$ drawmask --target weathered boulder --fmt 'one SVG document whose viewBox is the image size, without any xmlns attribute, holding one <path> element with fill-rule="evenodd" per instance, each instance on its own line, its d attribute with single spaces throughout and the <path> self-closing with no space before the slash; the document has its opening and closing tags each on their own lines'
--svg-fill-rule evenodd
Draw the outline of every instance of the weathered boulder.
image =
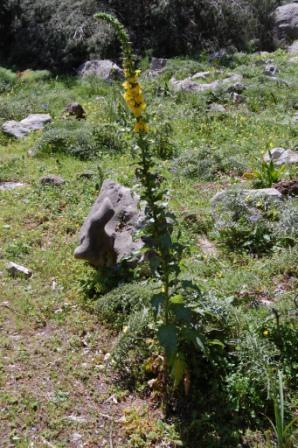
<svg viewBox="0 0 298 448">
<path fill-rule="evenodd" d="M 273 149 L 267 152 L 264 156 L 264 161 L 269 163 L 272 158 L 273 163 L 278 166 L 280 165 L 287 164 L 298 164 L 298 152 L 293 151 L 289 149 L 279 148 L 273 148 Z"/>
<path fill-rule="evenodd" d="M 46 175 L 40 178 L 40 183 L 43 185 L 62 186 L 65 182 L 64 179 L 61 177 L 56 175 L 48 174 L 50 175 Z"/>
<path fill-rule="evenodd" d="M 26 136 L 31 132 L 37 130 L 43 129 L 45 125 L 51 122 L 53 120 L 49 114 L 32 114 L 27 117 L 19 122 L 14 120 L 6 121 L 8 122 L 3 123 L 2 128 L 3 132 L 16 138 L 20 139 Z"/>
<path fill-rule="evenodd" d="M 283 43 L 297 39 L 298 39 L 298 2 L 292 2 L 279 7 L 275 11 L 273 15 L 274 21 L 274 33 L 277 46 Z"/>
<path fill-rule="evenodd" d="M 116 64 L 110 60 L 91 60 L 84 63 L 78 68 L 77 72 L 82 78 L 90 76 L 95 75 L 104 80 L 114 80 L 123 79 L 124 75 L 123 74 L 123 70 Z"/>
<path fill-rule="evenodd" d="M 137 229 L 141 228 L 144 223 L 144 213 L 139 207 L 139 199 L 130 189 L 110 180 L 106 180 L 103 184 L 99 195 L 83 225 L 80 232 L 80 244 L 76 249 L 74 254 L 76 258 L 85 260 L 95 267 L 110 267 L 115 265 L 125 258 L 129 256 L 142 247 L 144 243 L 141 239 L 137 240 L 132 239 Z"/>
<path fill-rule="evenodd" d="M 298 54 L 298 40 L 295 40 L 288 48 L 288 52 L 295 55 L 296 54 Z"/>
<path fill-rule="evenodd" d="M 85 110 L 83 108 L 79 103 L 75 102 L 74 102 L 67 105 L 64 110 L 65 114 L 70 115 L 68 116 L 73 116 L 77 119 L 84 119 L 86 116 Z"/>
<path fill-rule="evenodd" d="M 150 68 L 151 71 L 156 71 L 160 72 L 161 71 L 165 68 L 167 63 L 167 59 L 163 58 L 160 58 L 152 57 Z"/>
<path fill-rule="evenodd" d="M 184 91 L 191 92 L 198 92 L 215 91 L 220 88 L 225 88 L 225 87 L 229 88 L 237 83 L 241 83 L 242 79 L 242 75 L 234 74 L 224 79 L 220 80 L 216 80 L 212 82 L 208 83 L 202 83 L 196 82 L 196 74 L 183 80 L 176 80 L 175 77 L 171 78 L 170 83 L 171 88 L 176 92 Z"/>
</svg>

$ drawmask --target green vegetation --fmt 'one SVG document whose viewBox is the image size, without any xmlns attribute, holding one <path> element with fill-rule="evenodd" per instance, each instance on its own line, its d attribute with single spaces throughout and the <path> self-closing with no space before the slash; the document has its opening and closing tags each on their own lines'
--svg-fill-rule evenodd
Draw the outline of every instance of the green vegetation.
<svg viewBox="0 0 298 448">
<path fill-rule="evenodd" d="M 93 14 L 99 11 L 110 12 L 118 17 L 128 29 L 138 54 L 145 54 L 170 57 L 180 55 L 197 55 L 203 48 L 212 51 L 229 46 L 232 53 L 235 49 L 242 50 L 273 49 L 271 27 L 272 23 L 271 12 L 280 4 L 282 0 L 217 0 L 199 0 L 195 1 L 165 0 L 150 1 L 118 0 L 79 0 L 75 2 L 71 0 L 2 0 L 0 15 L 0 30 L 1 34 L 0 51 L 1 59 L 21 69 L 46 67 L 55 71 L 67 71 L 71 73 L 85 60 L 93 58 L 112 58 L 120 55 L 117 40 L 105 24 L 97 25 L 93 19 Z M 222 54 L 216 57 L 229 64 L 232 54 Z"/>
<path fill-rule="evenodd" d="M 119 84 L 90 79 L 82 81 L 72 77 L 49 77 L 45 74 L 30 75 L 28 82 L 7 69 L 0 71 L 0 124 L 9 119 L 21 119 L 30 113 L 50 113 L 54 120 L 47 128 L 18 141 L 0 133 L 0 181 L 20 181 L 28 184 L 22 188 L 0 192 L 1 241 L 0 274 L 1 301 L 0 430 L 3 446 L 71 446 L 76 437 L 89 446 L 150 447 L 160 445 L 210 448 L 255 447 L 295 446 L 297 435 L 295 423 L 286 429 L 297 411 L 297 261 L 297 198 L 289 198 L 280 205 L 255 204 L 261 219 L 249 220 L 247 206 L 236 193 L 227 214 L 233 225 L 218 226 L 210 198 L 227 187 L 250 189 L 255 181 L 242 174 L 260 170 L 263 154 L 269 149 L 280 146 L 294 150 L 298 148 L 297 129 L 292 120 L 298 105 L 297 68 L 281 50 L 269 55 L 279 68 L 282 84 L 263 76 L 266 55 L 237 53 L 229 58 L 229 66 L 205 60 L 172 59 L 159 76 L 149 80 L 143 73 L 140 77 L 150 119 L 150 157 L 169 205 L 157 204 L 175 212 L 173 245 L 179 235 L 177 280 L 174 293 L 168 295 L 170 302 L 169 324 L 174 325 L 177 338 L 176 363 L 171 366 L 176 380 L 169 387 L 168 419 L 164 418 L 159 410 L 164 382 L 164 348 L 171 350 L 174 338 L 164 338 L 160 331 L 164 324 L 160 314 L 165 302 L 158 277 L 151 278 L 150 266 L 145 263 L 127 271 L 98 272 L 72 258 L 79 229 L 97 195 L 103 179 L 111 178 L 146 195 L 139 184 L 145 181 L 135 170 L 136 152 L 130 130 L 135 124 L 127 112 Z M 182 79 L 197 71 L 210 71 L 222 79 L 233 73 L 243 74 L 245 102 L 237 104 L 228 91 L 220 90 L 213 93 L 173 93 L 168 84 L 173 74 Z M 6 261 L 14 261 L 33 269 L 32 279 L 11 278 L 5 268 Z M 65 106 L 72 101 L 81 103 L 86 112 L 86 121 L 63 116 Z M 60 175 L 67 181 L 59 187 L 41 185 L 38 178 L 49 173 Z M 288 166 L 278 175 L 282 180 L 295 179 L 298 168 Z M 207 108 L 212 103 L 224 104 L 226 113 L 214 113 Z M 201 244 L 206 237 L 216 250 L 209 253 Z M 165 273 L 155 264 L 153 268 L 161 277 Z M 92 171 L 92 177 L 81 177 L 85 171 Z M 147 235 L 158 236 L 149 227 Z M 34 157 L 26 155 L 33 149 Z"/>
</svg>

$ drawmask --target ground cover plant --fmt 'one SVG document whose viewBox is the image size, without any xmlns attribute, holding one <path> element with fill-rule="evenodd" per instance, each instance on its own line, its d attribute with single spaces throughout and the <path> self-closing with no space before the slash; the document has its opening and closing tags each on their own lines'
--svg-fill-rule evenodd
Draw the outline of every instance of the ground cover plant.
<svg viewBox="0 0 298 448">
<path fill-rule="evenodd" d="M 1 301 L 0 428 L 2 446 L 27 447 L 31 446 L 150 447 L 158 446 L 249 447 L 295 446 L 298 438 L 294 422 L 288 432 L 285 428 L 297 415 L 297 198 L 285 199 L 280 209 L 275 205 L 269 211 L 261 202 L 256 208 L 263 213 L 261 222 L 248 219 L 245 214 L 223 231 L 215 221 L 211 200 L 215 193 L 230 187 L 250 189 L 256 187 L 254 173 L 260 172 L 264 153 L 275 146 L 297 150 L 297 127 L 293 120 L 298 104 L 297 65 L 289 63 L 289 54 L 278 50 L 269 56 L 279 68 L 281 83 L 263 75 L 267 55 L 236 53 L 227 66 L 206 60 L 173 59 L 159 76 L 151 79 L 142 72 L 138 78 L 145 93 L 151 136 L 157 143 L 152 148 L 152 158 L 167 194 L 170 209 L 176 214 L 175 230 L 183 250 L 178 259 L 180 284 L 170 303 L 178 310 L 179 350 L 172 380 L 168 381 L 166 419 L 160 410 L 164 383 L 164 348 L 172 350 L 163 337 L 156 337 L 161 324 L 157 312 L 161 304 L 159 279 L 152 279 L 147 265 L 111 277 L 72 259 L 79 229 L 97 195 L 103 180 L 111 178 L 140 192 L 140 179 L 133 161 L 136 156 L 130 130 L 135 124 L 121 95 L 122 83 L 107 83 L 92 79 L 82 81 L 74 77 L 32 76 L 28 82 L 6 70 L 0 71 L 0 123 L 10 119 L 22 119 L 30 113 L 49 112 L 54 120 L 44 131 L 38 131 L 19 141 L 0 133 L 0 181 L 21 181 L 25 187 L 0 192 L 1 239 L 0 276 Z M 235 73 L 243 75 L 245 101 L 237 104 L 230 93 L 222 90 L 211 93 L 172 92 L 169 81 L 178 72 L 177 79 L 192 75 L 197 71 L 219 71 L 220 79 Z M 11 278 L 5 268 L 9 260 L 33 269 L 31 279 Z M 87 113 L 84 121 L 64 116 L 64 107 L 73 100 L 81 103 Z M 66 182 L 60 187 L 40 185 L 40 176 L 50 173 L 62 176 Z M 181 336 L 189 327 L 189 311 L 194 315 L 195 343 Z M 297 178 L 297 168 L 286 166 L 279 174 L 281 181 Z M 223 104 L 226 112 L 214 112 L 208 107 L 213 103 Z M 237 211 L 246 205 L 236 203 Z"/>
</svg>

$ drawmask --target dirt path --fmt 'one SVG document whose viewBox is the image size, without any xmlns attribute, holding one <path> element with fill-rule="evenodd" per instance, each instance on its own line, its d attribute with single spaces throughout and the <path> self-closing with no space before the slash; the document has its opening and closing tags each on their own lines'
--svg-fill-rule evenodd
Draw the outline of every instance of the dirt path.
<svg viewBox="0 0 298 448">
<path fill-rule="evenodd" d="M 1 339 L 0 390 L 0 419 L 1 447 L 120 447 L 126 445 L 121 422 L 124 409 L 134 405 L 134 398 L 130 396 L 123 397 L 111 382 L 110 373 L 106 366 L 106 361 L 111 345 L 111 337 L 105 329 L 101 327 L 94 317 L 77 306 L 70 307 L 65 321 L 38 322 L 29 315 L 20 315 L 9 302 L 3 301 L 1 305 L 0 329 Z M 58 309 L 57 314 L 63 312 Z"/>
</svg>

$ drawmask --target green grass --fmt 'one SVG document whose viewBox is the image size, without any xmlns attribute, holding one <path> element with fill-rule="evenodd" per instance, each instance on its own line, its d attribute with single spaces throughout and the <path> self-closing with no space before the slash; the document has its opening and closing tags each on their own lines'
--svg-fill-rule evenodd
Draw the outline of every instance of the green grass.
<svg viewBox="0 0 298 448">
<path fill-rule="evenodd" d="M 87 114 L 86 124 L 76 124 L 76 128 L 101 129 L 112 126 L 103 139 L 97 139 L 95 154 L 85 146 L 84 161 L 64 151 L 41 151 L 34 157 L 27 156 L 28 150 L 38 146 L 48 131 L 34 133 L 18 142 L 0 133 L 0 181 L 22 181 L 27 187 L 0 193 L 0 350 L 0 429 L 2 446 L 30 447 L 51 444 L 58 447 L 70 446 L 76 433 L 87 446 L 110 446 L 110 440 L 118 447 L 150 447 L 159 442 L 182 439 L 185 447 L 194 447 L 200 439 L 200 446 L 228 448 L 245 432 L 250 448 L 255 447 L 255 436 L 261 448 L 266 448 L 266 441 L 259 433 L 269 428 L 262 413 L 272 405 L 266 399 L 267 373 L 265 362 L 274 370 L 283 363 L 289 415 L 298 411 L 293 375 L 298 375 L 291 347 L 298 332 L 291 319 L 297 287 L 297 244 L 292 247 L 276 246 L 262 257 L 225 249 L 215 238 L 210 200 L 216 192 L 235 184 L 250 188 L 251 183 L 240 176 L 244 172 L 259 169 L 264 151 L 277 146 L 294 149 L 298 147 L 298 129 L 291 123 L 298 106 L 297 65 L 287 63 L 288 56 L 280 50 L 270 56 L 278 66 L 281 83 L 265 77 L 259 55 L 236 54 L 232 67 L 215 67 L 203 61 L 174 59 L 159 78 L 142 82 L 154 132 L 160 132 L 163 122 L 171 122 L 172 133 L 169 137 L 175 146 L 175 154 L 157 162 L 170 193 L 170 205 L 178 216 L 185 245 L 184 276 L 195 281 L 204 293 L 211 295 L 221 304 L 227 299 L 232 304 L 234 328 L 232 332 L 242 354 L 238 363 L 229 359 L 226 393 L 230 393 L 230 402 L 234 404 L 237 392 L 239 396 L 238 408 L 246 416 L 241 429 L 234 410 L 232 428 L 226 416 L 219 417 L 221 410 L 208 408 L 202 389 L 202 412 L 194 407 L 192 414 L 186 403 L 183 411 L 188 427 L 176 417 L 169 425 L 160 422 L 160 416 L 146 400 L 147 384 L 139 385 L 139 396 L 133 391 L 119 393 L 118 403 L 106 400 L 114 393 L 114 374 L 107 366 L 104 355 L 112 350 L 115 333 L 104 328 L 93 301 L 85 299 L 79 282 L 90 275 L 90 268 L 73 258 L 79 230 L 96 197 L 103 178 L 110 178 L 132 188 L 136 183 L 131 140 L 127 134 L 131 123 L 120 94 L 121 86 L 96 80 L 82 81 L 72 78 L 43 79 L 43 74 L 32 75 L 27 82 L 16 79 L 12 72 L 0 71 L 0 86 L 5 85 L 0 94 L 0 124 L 9 119 L 21 119 L 30 113 L 51 113 L 55 133 L 69 125 L 63 115 L 65 106 L 73 100 L 81 103 Z M 167 86 L 172 74 L 181 79 L 200 71 L 219 71 L 221 79 L 235 72 L 243 75 L 245 104 L 236 105 L 227 93 L 173 94 Z M 4 267 L 9 260 L 33 269 L 32 279 L 11 278 Z M 287 344 L 283 361 L 277 348 L 275 323 L 271 307 L 279 311 L 284 340 Z M 59 188 L 40 186 L 39 177 L 49 173 L 61 176 L 67 181 Z M 199 238 L 205 235 L 217 245 L 218 257 L 210 257 L 200 250 Z M 207 113 L 207 106 L 214 102 L 225 105 L 227 112 L 223 114 Z M 203 157 L 209 162 L 188 174 L 189 163 L 200 163 Z M 96 174 L 90 179 L 79 178 L 79 174 L 88 169 Z M 283 178 L 297 177 L 297 171 L 286 169 Z M 258 350 L 251 351 L 250 342 L 255 341 Z M 69 419 L 73 415 L 83 418 L 82 422 Z M 267 340 L 264 334 L 268 326 L 271 335 Z M 216 406 L 217 396 L 212 396 L 210 403 Z M 255 396 L 254 381 L 261 392 Z M 113 145 L 116 128 L 118 146 Z M 138 414 L 139 405 L 148 411 Z M 242 167 L 238 172 L 234 165 Z"/>
</svg>

